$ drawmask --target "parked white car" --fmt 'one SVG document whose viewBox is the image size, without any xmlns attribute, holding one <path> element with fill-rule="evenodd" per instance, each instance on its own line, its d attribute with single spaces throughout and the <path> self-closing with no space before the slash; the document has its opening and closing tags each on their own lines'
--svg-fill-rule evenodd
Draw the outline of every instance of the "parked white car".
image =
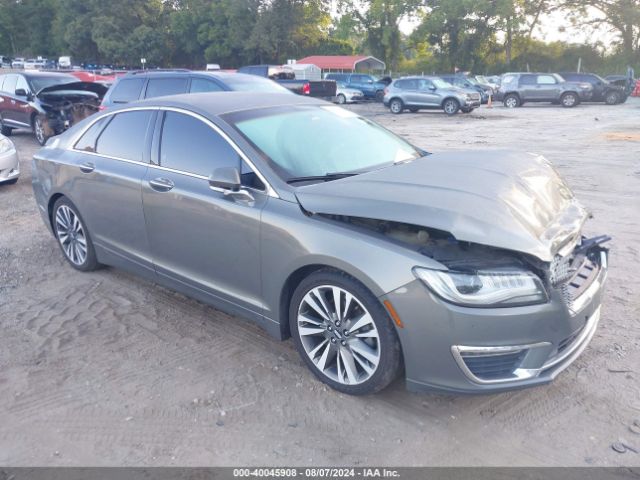
<svg viewBox="0 0 640 480">
<path fill-rule="evenodd" d="M 0 184 L 12 184 L 17 182 L 20 172 L 18 154 L 12 141 L 3 135 L 0 135 Z"/>
<path fill-rule="evenodd" d="M 335 102 L 339 104 L 353 103 L 364 100 L 364 95 L 362 91 L 347 87 L 343 82 L 337 82 L 337 87 L 335 99 Z"/>
<path fill-rule="evenodd" d="M 18 57 L 14 59 L 11 64 L 11 67 L 15 69 L 20 68 L 24 68 L 25 59 L 21 57 Z"/>
</svg>

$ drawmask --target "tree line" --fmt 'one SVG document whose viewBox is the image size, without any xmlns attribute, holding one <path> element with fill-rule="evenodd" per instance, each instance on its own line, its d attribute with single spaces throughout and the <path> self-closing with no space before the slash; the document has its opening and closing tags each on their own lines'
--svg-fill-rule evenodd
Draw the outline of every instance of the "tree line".
<svg viewBox="0 0 640 480">
<path fill-rule="evenodd" d="M 421 72 L 467 70 L 483 73 L 523 70 L 557 71 L 575 68 L 579 57 L 587 70 L 604 72 L 623 71 L 627 65 L 640 66 L 640 0 L 108 0 L 0 0 L 0 54 L 7 56 L 41 56 L 52 58 L 69 54 L 77 61 L 138 67 L 140 58 L 147 58 L 147 65 L 202 68 L 205 63 L 217 63 L 226 69 L 254 63 L 279 63 L 313 54 L 371 54 L 384 61 L 391 72 Z M 544 41 L 533 35 L 545 17 L 554 12 L 564 20 L 565 28 L 578 28 L 584 31 L 606 31 L 611 44 L 594 41 L 581 44 Z M 416 26 L 410 34 L 404 34 L 400 27 L 407 20 Z"/>
</svg>

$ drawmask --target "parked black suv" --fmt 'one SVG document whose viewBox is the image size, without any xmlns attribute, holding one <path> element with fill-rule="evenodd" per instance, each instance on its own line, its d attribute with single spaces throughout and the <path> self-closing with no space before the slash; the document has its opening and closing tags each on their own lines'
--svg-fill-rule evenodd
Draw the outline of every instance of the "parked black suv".
<svg viewBox="0 0 640 480">
<path fill-rule="evenodd" d="M 528 102 L 549 102 L 553 104 L 560 104 L 564 107 L 569 108 L 577 106 L 582 101 L 589 101 L 593 94 L 593 87 L 587 82 L 567 82 L 560 75 L 551 73 L 507 73 L 502 76 L 501 84 L 497 96 L 502 99 L 505 107 L 510 108 L 518 107 Z"/>
<path fill-rule="evenodd" d="M 595 74 L 589 73 L 565 72 L 559 74 L 567 81 L 574 82 L 588 83 L 592 85 L 593 89 L 593 95 L 590 100 L 594 102 L 604 102 L 609 105 L 612 105 L 625 102 L 628 96 L 624 88 L 620 87 L 609 82 L 603 78 Z"/>
<path fill-rule="evenodd" d="M 109 90 L 102 101 L 102 108 L 107 108 L 114 105 L 127 103 L 142 99 L 163 96 L 190 93 L 236 91 L 255 91 L 269 93 L 290 93 L 290 91 L 271 80 L 255 76 L 238 73 L 218 72 L 201 72 L 185 70 L 168 70 L 156 71 L 149 70 L 132 72 L 118 79 Z"/>
</svg>

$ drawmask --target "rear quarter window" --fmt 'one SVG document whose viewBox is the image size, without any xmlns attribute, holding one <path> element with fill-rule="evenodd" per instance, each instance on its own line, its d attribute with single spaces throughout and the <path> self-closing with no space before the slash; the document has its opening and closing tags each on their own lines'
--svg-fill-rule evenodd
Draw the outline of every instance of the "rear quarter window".
<svg viewBox="0 0 640 480">
<path fill-rule="evenodd" d="M 82 136 L 77 142 L 74 147 L 75 149 L 87 152 L 96 152 L 96 142 L 98 137 L 104 126 L 110 118 L 108 117 L 103 117 L 93 124 Z"/>
<path fill-rule="evenodd" d="M 121 79 L 114 87 L 113 93 L 111 95 L 111 101 L 115 103 L 125 103 L 137 100 L 139 97 L 144 84 L 144 78 L 134 78 L 130 79 Z"/>
</svg>

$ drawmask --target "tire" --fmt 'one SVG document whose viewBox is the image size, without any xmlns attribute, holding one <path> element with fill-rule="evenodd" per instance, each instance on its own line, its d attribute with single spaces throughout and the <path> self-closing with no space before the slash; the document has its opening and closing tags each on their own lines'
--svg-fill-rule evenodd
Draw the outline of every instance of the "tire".
<svg viewBox="0 0 640 480">
<path fill-rule="evenodd" d="M 384 92 L 383 90 L 379 90 L 375 92 L 375 101 L 378 102 L 383 102 L 384 96 Z"/>
<path fill-rule="evenodd" d="M 0 183 L 0 186 L 5 185 L 12 185 L 17 183 L 18 179 L 19 178 L 16 178 Z"/>
<path fill-rule="evenodd" d="M 5 136 L 8 137 L 12 135 L 12 133 L 13 129 L 9 127 L 2 125 L 0 129 L 1 132 L 0 133 Z"/>
<path fill-rule="evenodd" d="M 290 330 L 297 349 L 303 360 L 320 381 L 341 392 L 352 395 L 365 395 L 380 391 L 389 385 L 399 374 L 401 363 L 401 349 L 395 329 L 387 313 L 377 298 L 361 283 L 347 274 L 330 269 L 322 269 L 305 278 L 294 291 L 289 310 Z M 340 305 L 340 312 L 335 307 L 335 297 Z"/>
<path fill-rule="evenodd" d="M 449 98 L 444 101 L 442 105 L 443 110 L 446 114 L 451 116 L 457 114 L 460 109 L 460 103 L 456 100 L 452 98 Z"/>
<path fill-rule="evenodd" d="M 579 104 L 579 100 L 578 95 L 572 92 L 566 92 L 561 96 L 560 101 L 561 105 L 565 108 L 572 108 L 578 105 Z"/>
<path fill-rule="evenodd" d="M 74 204 L 70 200 L 65 197 L 61 197 L 54 204 L 52 216 L 52 225 L 55 236 L 65 258 L 72 267 L 81 271 L 91 271 L 97 269 L 99 265 L 91 238 L 85 223 Z"/>
<path fill-rule="evenodd" d="M 402 100 L 395 98 L 397 99 L 392 99 L 389 104 L 389 106 L 391 113 L 396 114 L 400 114 L 402 113 L 404 109 L 404 105 L 402 101 Z"/>
<path fill-rule="evenodd" d="M 419 111 L 419 108 L 414 107 L 410 107 L 409 110 L 411 113 L 415 113 Z"/>
<path fill-rule="evenodd" d="M 461 112 L 467 114 L 473 112 L 474 108 L 463 108 L 462 107 Z"/>
<path fill-rule="evenodd" d="M 503 100 L 503 105 L 507 108 L 516 108 L 521 106 L 521 102 L 519 96 L 515 94 L 507 94 Z"/>
<path fill-rule="evenodd" d="M 604 99 L 606 104 L 609 105 L 614 105 L 620 103 L 621 98 L 618 92 L 612 91 L 606 94 Z"/>
<path fill-rule="evenodd" d="M 337 103 L 340 104 L 346 104 L 346 98 L 344 94 L 338 94 L 337 97 Z"/>
<path fill-rule="evenodd" d="M 32 127 L 34 135 L 36 139 L 41 146 L 44 146 L 50 137 L 46 135 L 43 117 L 42 115 L 35 115 L 33 119 L 33 123 Z"/>
</svg>

